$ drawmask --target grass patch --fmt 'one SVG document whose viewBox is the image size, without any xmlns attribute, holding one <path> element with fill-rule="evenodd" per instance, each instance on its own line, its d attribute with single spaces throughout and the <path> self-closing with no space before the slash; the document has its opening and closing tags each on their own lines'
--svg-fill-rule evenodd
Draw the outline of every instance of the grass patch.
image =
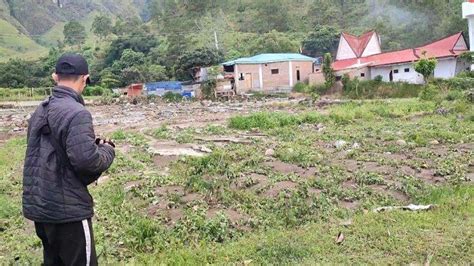
<svg viewBox="0 0 474 266">
<path fill-rule="evenodd" d="M 229 127 L 231 128 L 243 130 L 257 129 L 270 129 L 294 125 L 299 125 L 305 123 L 317 123 L 324 120 L 324 117 L 320 114 L 315 112 L 311 112 L 299 114 L 291 114 L 280 112 L 258 112 L 260 113 L 255 113 L 248 116 L 236 116 L 231 118 L 229 122 Z"/>
</svg>

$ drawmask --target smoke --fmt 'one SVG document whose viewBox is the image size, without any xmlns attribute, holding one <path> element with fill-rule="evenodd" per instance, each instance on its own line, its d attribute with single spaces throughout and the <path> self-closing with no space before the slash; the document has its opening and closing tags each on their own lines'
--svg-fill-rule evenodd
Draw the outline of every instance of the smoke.
<svg viewBox="0 0 474 266">
<path fill-rule="evenodd" d="M 413 10 L 408 9 L 410 8 L 404 8 L 396 6 L 397 5 L 390 4 L 388 0 L 369 0 L 369 12 L 367 18 L 372 20 L 377 19 L 382 19 L 386 23 L 393 27 L 399 27 L 410 24 L 429 23 L 430 19 L 426 14 Z"/>
</svg>

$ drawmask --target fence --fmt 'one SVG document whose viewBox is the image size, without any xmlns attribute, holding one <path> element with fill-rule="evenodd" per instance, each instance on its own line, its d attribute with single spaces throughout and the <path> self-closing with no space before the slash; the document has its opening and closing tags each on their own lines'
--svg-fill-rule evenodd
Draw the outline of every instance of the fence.
<svg viewBox="0 0 474 266">
<path fill-rule="evenodd" d="M 0 101 L 20 101 L 37 100 L 41 100 L 49 96 L 52 92 L 52 88 L 24 88 L 18 89 L 4 88 L 0 88 Z"/>
</svg>

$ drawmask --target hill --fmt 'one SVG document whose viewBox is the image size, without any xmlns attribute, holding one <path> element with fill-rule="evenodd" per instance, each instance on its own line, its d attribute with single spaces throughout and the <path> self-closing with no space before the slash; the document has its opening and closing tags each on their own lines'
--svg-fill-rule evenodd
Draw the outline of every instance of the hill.
<svg viewBox="0 0 474 266">
<path fill-rule="evenodd" d="M 0 43 L 1 61 L 18 56 L 29 58 L 40 55 L 63 39 L 62 29 L 67 21 L 77 20 L 89 30 L 95 14 L 104 14 L 120 19 L 139 18 L 149 24 L 153 35 L 159 35 L 165 42 L 161 48 L 168 54 L 167 61 L 174 61 L 184 51 L 190 51 L 197 48 L 215 46 L 214 32 L 218 34 L 219 45 L 227 58 L 232 58 L 251 55 L 262 52 L 291 51 L 295 52 L 303 48 L 302 41 L 307 39 L 321 49 L 310 54 L 318 55 L 327 50 L 333 50 L 337 43 L 337 37 L 341 31 L 360 34 L 370 29 L 376 30 L 381 35 L 383 51 L 415 47 L 448 35 L 467 30 L 467 24 L 461 15 L 461 0 L 404 1 L 400 0 L 333 1 L 327 0 L 241 0 L 237 1 L 223 0 L 71 0 L 0 0 L 0 34 L 3 38 Z M 87 44 L 95 44 L 97 39 L 88 31 Z M 322 47 L 318 41 L 322 38 L 327 38 L 328 47 Z M 130 24 L 127 32 L 133 31 L 140 25 L 125 23 Z"/>
<path fill-rule="evenodd" d="M 145 20 L 149 18 L 146 7 L 147 0 L 47 0 L 43 1 L 27 0 L 0 0 L 0 60 L 4 61 L 14 57 L 19 57 L 27 59 L 36 58 L 46 53 L 49 47 L 57 45 L 58 41 L 63 39 L 62 31 L 64 26 L 68 21 L 77 20 L 86 27 L 88 35 L 88 41 L 91 42 L 94 38 L 89 30 L 91 26 L 94 16 L 101 13 L 110 15 L 112 17 L 118 17 L 126 19 L 139 17 Z"/>
</svg>

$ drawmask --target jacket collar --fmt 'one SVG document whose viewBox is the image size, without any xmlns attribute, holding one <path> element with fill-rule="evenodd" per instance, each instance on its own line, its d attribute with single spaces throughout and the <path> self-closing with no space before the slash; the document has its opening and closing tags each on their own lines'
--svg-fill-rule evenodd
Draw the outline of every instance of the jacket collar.
<svg viewBox="0 0 474 266">
<path fill-rule="evenodd" d="M 71 88 L 64 86 L 58 86 L 60 85 L 53 87 L 53 96 L 57 98 L 66 98 L 68 97 L 73 99 L 77 102 L 83 105 L 85 105 L 84 98 Z"/>
</svg>

